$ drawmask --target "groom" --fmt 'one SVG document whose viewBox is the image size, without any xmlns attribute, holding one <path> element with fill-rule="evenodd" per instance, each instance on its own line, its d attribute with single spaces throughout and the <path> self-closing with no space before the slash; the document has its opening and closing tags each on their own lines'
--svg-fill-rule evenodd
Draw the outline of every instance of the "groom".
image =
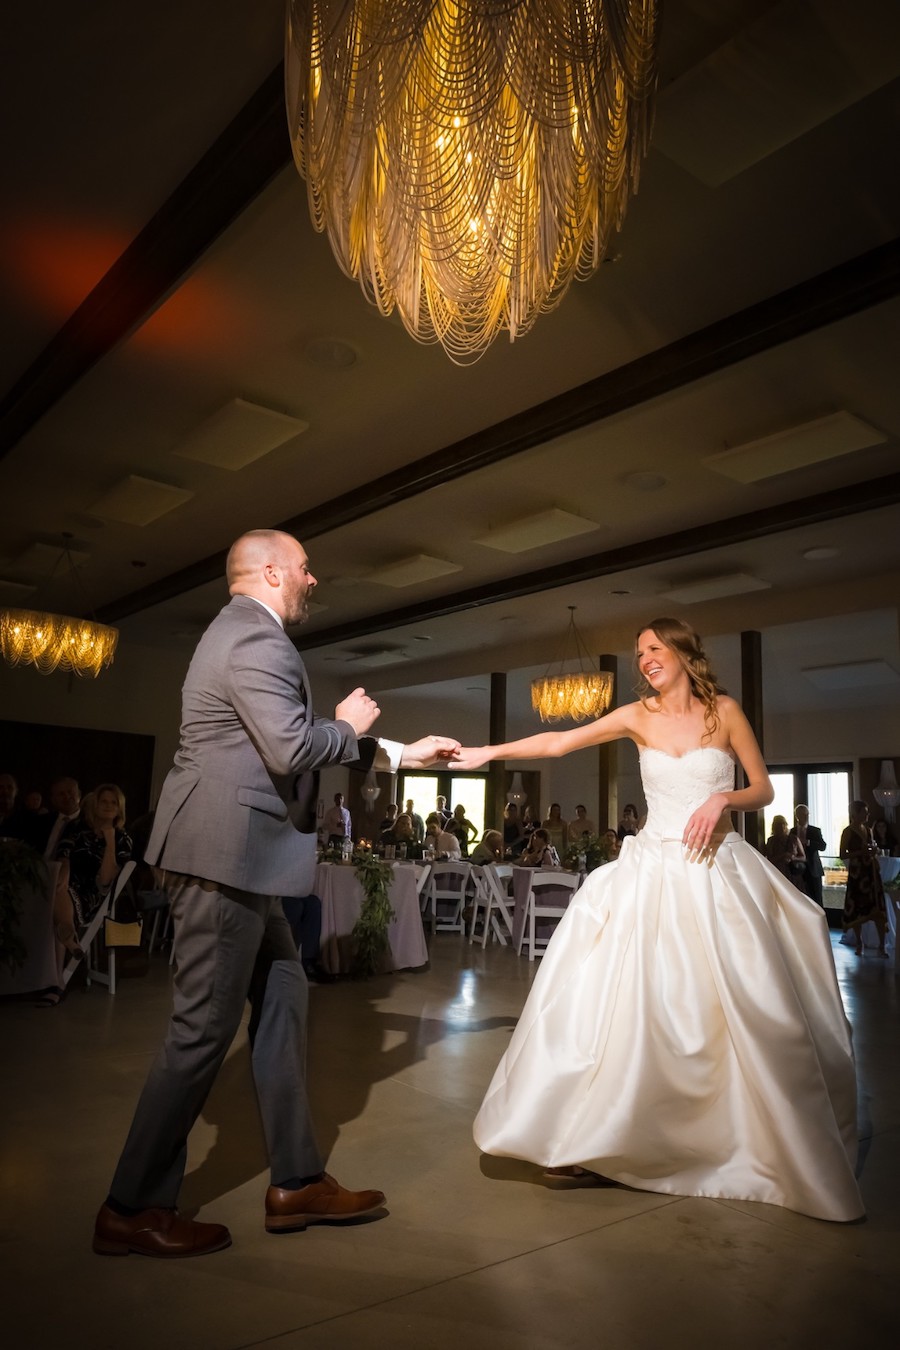
<svg viewBox="0 0 900 1350">
<path fill-rule="evenodd" d="M 336 707 L 334 720 L 314 717 L 305 667 L 284 626 L 305 621 L 314 580 L 304 548 L 290 534 L 257 529 L 238 538 L 227 556 L 226 574 L 231 600 L 207 629 L 196 650 L 184 684 L 181 740 L 175 763 L 164 784 L 145 858 L 165 871 L 175 929 L 176 970 L 173 1014 L 163 1046 L 148 1076 L 110 1191 L 96 1219 L 93 1247 L 98 1254 L 139 1254 L 168 1258 L 208 1254 L 231 1244 L 227 1227 L 186 1219 L 175 1210 L 187 1155 L 187 1138 L 237 1030 L 249 996 L 252 1067 L 272 1173 L 265 1205 L 267 1231 L 303 1230 L 309 1222 L 353 1219 L 382 1207 L 385 1197 L 379 1190 L 347 1191 L 324 1171 L 310 1119 L 305 1077 L 307 983 L 278 896 L 311 893 L 316 853 L 315 817 L 319 767 L 339 763 L 359 767 L 423 769 L 456 757 L 459 742 L 435 735 L 406 746 L 365 736 L 380 713 L 376 703 L 358 687 Z"/>
</svg>

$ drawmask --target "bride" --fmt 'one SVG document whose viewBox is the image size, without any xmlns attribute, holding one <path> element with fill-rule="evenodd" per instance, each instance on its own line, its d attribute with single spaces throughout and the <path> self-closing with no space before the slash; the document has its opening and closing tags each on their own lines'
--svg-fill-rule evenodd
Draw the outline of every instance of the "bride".
<svg viewBox="0 0 900 1350">
<path fill-rule="evenodd" d="M 586 726 L 462 752 L 457 768 L 476 769 L 488 761 L 550 758 L 626 736 L 638 747 L 649 818 L 642 832 L 624 840 L 618 860 L 594 871 L 576 894 L 551 941 L 510 1044 L 495 1074 L 474 1125 L 475 1142 L 487 1153 L 533 1160 L 555 1184 L 601 1184 L 607 1179 L 658 1193 L 765 1201 L 825 1220 L 849 1221 L 865 1212 L 854 1175 L 856 1148 L 856 1083 L 849 1028 L 840 998 L 824 913 L 731 829 L 730 811 L 755 811 L 772 801 L 773 791 L 758 744 L 739 705 L 718 687 L 697 635 L 678 619 L 657 619 L 637 636 L 640 699 Z M 735 761 L 743 768 L 748 786 L 734 789 Z"/>
</svg>

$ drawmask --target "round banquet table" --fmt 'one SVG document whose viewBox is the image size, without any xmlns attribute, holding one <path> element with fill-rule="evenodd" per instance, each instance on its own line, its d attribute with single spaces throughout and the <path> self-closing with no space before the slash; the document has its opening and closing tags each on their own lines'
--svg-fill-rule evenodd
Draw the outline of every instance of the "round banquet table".
<svg viewBox="0 0 900 1350">
<path fill-rule="evenodd" d="M 351 933 L 360 913 L 365 894 L 352 864 L 318 863 L 316 874 L 316 892 L 322 903 L 322 926 L 319 958 L 324 968 L 332 974 L 349 973 L 352 967 Z M 415 867 L 412 863 L 393 863 L 390 899 L 395 915 L 388 928 L 389 949 L 384 967 L 385 971 L 418 968 L 427 964 L 429 959 L 421 916 Z"/>
</svg>

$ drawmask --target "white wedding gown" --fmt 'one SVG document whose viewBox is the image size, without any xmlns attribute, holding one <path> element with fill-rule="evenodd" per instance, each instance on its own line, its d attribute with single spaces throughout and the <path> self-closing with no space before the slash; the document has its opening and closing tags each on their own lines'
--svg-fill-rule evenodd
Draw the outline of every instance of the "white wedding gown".
<svg viewBox="0 0 900 1350">
<path fill-rule="evenodd" d="M 850 1035 L 839 992 L 824 913 L 734 832 L 718 836 L 704 861 L 691 861 L 681 843 L 684 822 L 712 793 L 734 787 L 734 761 L 722 750 L 705 746 L 679 758 L 645 747 L 640 755 L 648 814 L 646 828 L 624 842 L 619 860 L 595 870 L 576 894 L 549 944 L 522 1015 L 475 1121 L 475 1141 L 484 1152 L 555 1166 L 581 1165 L 632 1187 L 673 1194 L 764 1201 L 827 1220 L 853 1220 L 865 1212 L 853 1172 L 856 1150 L 856 1085 Z"/>
</svg>

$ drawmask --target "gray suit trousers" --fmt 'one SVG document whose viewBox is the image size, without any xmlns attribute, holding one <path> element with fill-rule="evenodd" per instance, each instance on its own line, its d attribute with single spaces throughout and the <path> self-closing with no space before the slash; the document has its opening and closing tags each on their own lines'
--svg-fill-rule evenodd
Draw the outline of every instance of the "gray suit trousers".
<svg viewBox="0 0 900 1350">
<path fill-rule="evenodd" d="M 186 1163 L 188 1136 L 238 1029 L 248 996 L 251 1003 L 250 1035 L 253 1073 L 270 1163 L 272 1183 L 314 1175 L 323 1169 L 310 1118 L 305 1073 L 308 986 L 280 900 L 169 872 L 168 885 L 175 928 L 175 987 L 173 1011 L 165 1040 L 144 1087 L 109 1193 L 118 1203 L 137 1209 L 175 1206 Z"/>
</svg>

